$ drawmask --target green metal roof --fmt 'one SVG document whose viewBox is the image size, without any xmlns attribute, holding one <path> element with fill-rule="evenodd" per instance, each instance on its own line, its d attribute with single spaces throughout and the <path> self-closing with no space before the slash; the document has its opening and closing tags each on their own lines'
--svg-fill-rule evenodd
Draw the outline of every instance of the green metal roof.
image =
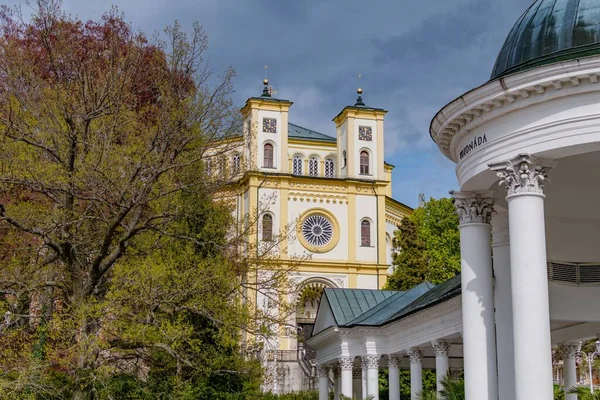
<svg viewBox="0 0 600 400">
<path fill-rule="evenodd" d="M 422 283 L 407 291 L 389 291 L 354 289 L 325 289 L 322 300 L 326 298 L 333 314 L 337 326 L 347 328 L 358 326 L 382 326 L 450 299 L 461 294 L 461 276 L 459 274 L 439 285 L 435 286 L 427 282 Z M 320 334 L 316 331 L 315 335 Z"/>
<path fill-rule="evenodd" d="M 336 138 L 320 133 L 311 130 L 288 122 L 288 138 L 308 140 L 312 141 L 329 142 L 335 143 L 337 141 Z"/>
<path fill-rule="evenodd" d="M 452 278 L 433 288 L 405 307 L 399 310 L 384 322 L 387 323 L 397 320 L 419 311 L 427 308 L 461 294 L 461 276 L 458 274 Z"/>
<path fill-rule="evenodd" d="M 424 282 L 407 291 L 396 292 L 390 297 L 356 318 L 345 325 L 347 327 L 359 325 L 364 326 L 375 326 L 384 323 L 398 311 L 402 309 L 427 292 L 435 286 L 429 282 Z"/>
<path fill-rule="evenodd" d="M 507 37 L 494 66 L 491 78 L 494 79 L 508 74 L 535 67 L 556 62 L 600 54 L 600 2 L 596 0 L 536 0 L 517 21 Z"/>
<path fill-rule="evenodd" d="M 341 326 L 353 320 L 360 315 L 366 312 L 393 295 L 399 292 L 391 291 L 372 290 L 360 289 L 337 289 L 325 288 L 323 296 L 325 296 L 330 306 L 337 325 Z"/>
</svg>

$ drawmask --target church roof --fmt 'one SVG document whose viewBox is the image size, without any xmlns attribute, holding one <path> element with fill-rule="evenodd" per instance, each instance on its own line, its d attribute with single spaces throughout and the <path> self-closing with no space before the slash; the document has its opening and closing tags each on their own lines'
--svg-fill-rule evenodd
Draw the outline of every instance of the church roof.
<svg viewBox="0 0 600 400">
<path fill-rule="evenodd" d="M 550 63 L 600 54 L 600 2 L 596 0 L 536 0 L 518 20 L 510 32 L 497 58 L 491 77 L 493 79 L 512 73 Z"/>
<path fill-rule="evenodd" d="M 302 127 L 288 122 L 288 138 L 325 142 L 331 142 L 335 143 L 337 141 L 336 138 Z"/>
</svg>

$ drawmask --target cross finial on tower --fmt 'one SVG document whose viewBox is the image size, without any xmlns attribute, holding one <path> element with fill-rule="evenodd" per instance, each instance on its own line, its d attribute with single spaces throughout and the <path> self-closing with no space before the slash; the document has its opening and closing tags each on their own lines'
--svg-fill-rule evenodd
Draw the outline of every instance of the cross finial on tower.
<svg viewBox="0 0 600 400">
<path fill-rule="evenodd" d="M 357 90 L 358 96 L 357 100 L 354 106 L 365 106 L 365 105 L 362 99 L 362 89 L 359 87 Z M 362 73 L 361 75 L 359 72 L 358 77 L 359 82 L 362 77 Z"/>
</svg>

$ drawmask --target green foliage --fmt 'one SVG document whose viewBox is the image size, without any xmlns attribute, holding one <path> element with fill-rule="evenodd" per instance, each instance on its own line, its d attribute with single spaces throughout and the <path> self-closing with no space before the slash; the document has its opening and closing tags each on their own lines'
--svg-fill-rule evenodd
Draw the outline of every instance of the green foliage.
<svg viewBox="0 0 600 400">
<path fill-rule="evenodd" d="M 285 394 L 276 395 L 271 393 L 267 393 L 258 395 L 253 395 L 248 397 L 248 400 L 319 400 L 319 395 L 318 391 L 304 391 L 306 392 L 301 392 Z M 342 399 L 342 397 L 339 398 Z"/>
<path fill-rule="evenodd" d="M 417 209 L 409 216 L 404 218 L 395 234 L 394 245 L 397 252 L 393 260 L 394 272 L 389 278 L 386 288 L 394 290 L 407 290 L 422 282 L 427 281 L 436 284 L 442 283 L 460 272 L 460 246 L 458 226 L 459 221 L 452 200 L 447 198 L 437 199 L 432 198 L 422 207 Z"/>
<path fill-rule="evenodd" d="M 386 369 L 380 369 L 379 374 L 379 400 L 389 400 L 389 371 Z M 400 382 L 400 394 L 401 398 L 410 398 L 411 394 L 410 387 L 410 371 L 406 370 L 400 370 L 399 376 Z M 423 385 L 424 390 L 435 390 L 437 380 L 435 372 L 427 369 L 422 371 Z"/>
<path fill-rule="evenodd" d="M 553 388 L 554 390 L 554 400 L 565 400 L 565 395 L 564 390 L 560 386 L 555 384 Z"/>
<path fill-rule="evenodd" d="M 578 400 L 600 400 L 600 390 L 596 390 L 592 394 L 589 388 L 590 387 L 575 387 L 566 391 L 566 393 L 571 394 L 577 394 L 578 398 Z"/>
<path fill-rule="evenodd" d="M 456 380 L 451 378 L 451 377 L 447 375 L 443 378 L 442 383 L 443 388 L 440 392 L 441 400 L 465 400 L 465 395 L 464 380 L 460 379 Z M 419 400 L 439 400 L 437 396 L 437 392 L 435 388 L 433 389 L 424 389 L 419 395 Z"/>
</svg>

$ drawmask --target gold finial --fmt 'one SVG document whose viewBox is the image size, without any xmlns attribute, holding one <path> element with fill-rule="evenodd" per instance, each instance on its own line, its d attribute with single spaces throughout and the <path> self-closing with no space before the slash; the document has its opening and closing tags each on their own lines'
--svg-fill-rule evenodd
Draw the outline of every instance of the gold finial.
<svg viewBox="0 0 600 400">
<path fill-rule="evenodd" d="M 359 88 L 358 87 L 357 92 L 359 95 L 363 93 L 361 92 L 363 92 L 361 88 Z"/>
<path fill-rule="evenodd" d="M 266 77 L 263 81 L 263 83 L 264 85 L 268 85 L 269 82 L 267 78 Z"/>
</svg>

